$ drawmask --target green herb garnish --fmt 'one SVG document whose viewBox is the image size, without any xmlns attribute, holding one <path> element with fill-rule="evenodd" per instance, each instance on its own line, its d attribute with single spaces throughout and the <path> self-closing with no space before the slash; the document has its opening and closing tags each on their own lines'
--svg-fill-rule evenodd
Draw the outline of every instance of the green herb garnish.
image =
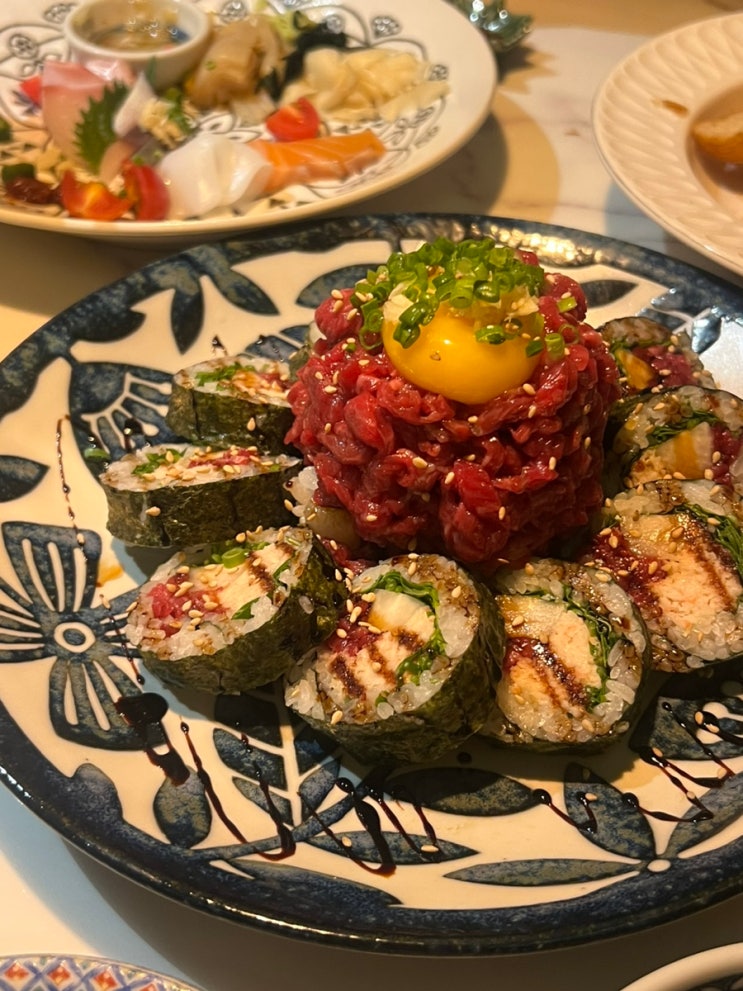
<svg viewBox="0 0 743 991">
<path fill-rule="evenodd" d="M 220 382 L 231 379 L 238 373 L 242 371 L 256 372 L 255 368 L 250 365 L 245 365 L 238 363 L 232 363 L 232 364 L 216 368 L 209 371 L 201 371 L 196 373 L 196 381 L 199 386 L 214 382 Z"/>
<path fill-rule="evenodd" d="M 126 97 L 128 90 L 127 86 L 120 82 L 115 82 L 105 89 L 100 100 L 91 99 L 75 127 L 75 144 L 81 157 L 94 173 L 98 173 L 104 153 L 117 139 L 113 126 L 114 117 Z"/>
<path fill-rule="evenodd" d="M 162 466 L 168 464 L 173 464 L 182 458 L 183 453 L 177 449 L 169 448 L 163 452 L 147 452 L 145 456 L 145 461 L 133 469 L 132 474 L 137 476 L 141 476 L 153 473 Z"/>
<path fill-rule="evenodd" d="M 360 338 L 364 346 L 370 348 L 378 345 L 383 323 L 383 307 L 394 291 L 402 292 L 411 304 L 400 314 L 393 338 L 406 349 L 417 340 L 422 326 L 430 322 L 441 304 L 445 303 L 454 310 L 466 310 L 477 303 L 495 305 L 507 294 L 522 290 L 531 295 L 537 295 L 543 285 L 544 273 L 541 267 L 524 263 L 514 250 L 489 238 L 464 240 L 456 244 L 443 237 L 410 253 L 394 252 L 385 264 L 367 274 L 367 278 L 356 283 L 352 301 L 363 316 L 363 325 Z"/>
</svg>

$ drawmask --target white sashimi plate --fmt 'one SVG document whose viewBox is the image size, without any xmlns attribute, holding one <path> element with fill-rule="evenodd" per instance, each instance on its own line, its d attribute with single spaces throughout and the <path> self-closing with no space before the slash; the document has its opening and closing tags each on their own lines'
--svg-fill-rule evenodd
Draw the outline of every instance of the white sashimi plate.
<svg viewBox="0 0 743 991">
<path fill-rule="evenodd" d="M 734 272 L 743 275 L 743 179 L 722 172 L 711 174 L 696 155 L 690 133 L 691 125 L 704 113 L 728 113 L 743 106 L 743 12 L 694 22 L 648 41 L 615 67 L 597 93 L 592 110 L 595 139 L 606 166 L 619 186 L 643 211 L 686 244 Z"/>
<path fill-rule="evenodd" d="M 371 0 L 345 0 L 341 3 L 327 3 L 322 0 L 290 0 L 282 5 L 288 10 L 305 10 L 314 21 L 330 20 L 334 29 L 345 31 L 353 45 L 374 46 L 411 52 L 431 65 L 431 76 L 448 82 L 448 93 L 427 107 L 407 113 L 393 121 L 369 124 L 388 149 L 384 157 L 357 175 L 341 181 L 323 181 L 308 185 L 296 185 L 255 201 L 243 213 L 225 209 L 200 218 L 166 221 L 122 221 L 106 222 L 69 218 L 53 207 L 51 214 L 0 200 L 0 222 L 49 231 L 125 241 L 140 239 L 197 241 L 316 216 L 388 191 L 435 167 L 459 149 L 476 133 L 488 114 L 497 80 L 496 58 L 484 37 L 458 10 L 444 0 L 426 0 L 424 12 L 420 0 L 393 0 L 381 4 Z M 49 135 L 28 117 L 28 105 L 18 92 L 18 82 L 36 74 L 45 59 L 67 59 L 70 55 L 62 33 L 63 21 L 76 4 L 34 0 L 4 0 L 0 14 L 0 116 L 14 123 L 12 144 L 0 145 L 0 163 L 14 153 L 17 142 L 24 141 L 43 147 Z M 262 127 L 245 128 L 229 112 L 210 112 L 201 122 L 204 127 L 250 140 L 265 133 Z M 196 0 L 223 21 L 245 15 L 251 7 L 250 0 Z"/>
<path fill-rule="evenodd" d="M 643 700 L 643 712 L 631 734 L 602 753 L 551 754 L 498 747 L 477 736 L 435 762 L 394 768 L 362 768 L 286 709 L 280 682 L 237 697 L 168 690 L 145 669 L 123 632 L 128 608 L 153 566 L 153 553 L 127 547 L 106 532 L 107 506 L 95 466 L 85 455 L 93 438 L 118 458 L 137 429 L 153 442 L 172 440 L 165 419 L 173 372 L 211 356 L 218 341 L 229 352 L 288 358 L 302 343 L 315 310 L 335 288 L 353 285 L 392 254 L 444 236 L 454 240 L 484 236 L 535 251 L 546 270 L 568 272 L 585 291 L 592 325 L 638 312 L 687 331 L 721 387 L 743 393 L 743 291 L 691 267 L 619 241 L 557 227 L 483 216 L 405 215 L 330 219 L 272 234 L 206 244 L 144 267 L 61 312 L 0 362 L 0 782 L 68 841 L 128 878 L 202 912 L 280 934 L 374 952 L 443 955 L 526 952 L 613 937 L 671 920 L 743 892 L 743 658 L 666 680 Z M 700 730 L 694 715 L 711 710 L 720 724 L 717 737 Z M 142 707 L 141 718 L 127 722 L 121 708 Z"/>
</svg>

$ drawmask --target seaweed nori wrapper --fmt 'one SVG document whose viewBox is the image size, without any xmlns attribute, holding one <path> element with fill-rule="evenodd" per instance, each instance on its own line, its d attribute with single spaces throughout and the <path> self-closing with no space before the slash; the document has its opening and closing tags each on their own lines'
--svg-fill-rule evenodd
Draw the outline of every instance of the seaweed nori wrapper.
<svg viewBox="0 0 743 991">
<path fill-rule="evenodd" d="M 110 484 L 103 475 L 101 480 L 108 502 L 108 529 L 114 536 L 131 545 L 153 547 L 182 547 L 230 539 L 238 533 L 261 526 L 274 527 L 293 522 L 297 520 L 286 506 L 286 484 L 301 468 L 300 461 L 287 459 L 287 463 L 259 473 L 227 475 L 197 484 L 180 484 L 160 485 L 144 490 L 127 489 Z"/>
<path fill-rule="evenodd" d="M 335 566 L 320 543 L 313 539 L 311 550 L 302 573 L 277 612 L 267 622 L 211 654 L 193 654 L 183 657 L 165 659 L 143 649 L 139 652 L 147 669 L 166 684 L 198 690 L 213 694 L 236 694 L 270 683 L 285 673 L 305 652 L 325 638 L 334 627 L 345 596 L 345 584 L 335 577 Z"/>
<path fill-rule="evenodd" d="M 228 359 L 220 359 L 177 372 L 174 377 L 166 420 L 173 431 L 195 443 L 225 445 L 234 443 L 245 446 L 255 445 L 267 453 L 281 453 L 287 450 L 284 439 L 293 421 L 293 413 L 286 400 L 278 394 L 275 402 L 259 398 L 248 392 L 240 392 L 227 388 L 214 390 L 202 387 L 198 380 L 198 370 L 225 363 Z M 250 367 L 247 357 L 242 367 Z M 260 376 L 260 363 L 255 375 Z M 286 382 L 290 379 L 287 365 Z"/>
<path fill-rule="evenodd" d="M 479 622 L 469 646 L 454 663 L 445 682 L 418 708 L 393 714 L 385 719 L 353 723 L 342 721 L 332 724 L 306 715 L 302 716 L 314 729 L 331 737 L 349 753 L 364 764 L 415 763 L 430 761 L 464 742 L 482 727 L 493 705 L 496 682 L 499 676 L 499 664 L 505 650 L 505 631 L 502 619 L 493 596 L 485 587 L 476 583 L 480 606 Z"/>
</svg>

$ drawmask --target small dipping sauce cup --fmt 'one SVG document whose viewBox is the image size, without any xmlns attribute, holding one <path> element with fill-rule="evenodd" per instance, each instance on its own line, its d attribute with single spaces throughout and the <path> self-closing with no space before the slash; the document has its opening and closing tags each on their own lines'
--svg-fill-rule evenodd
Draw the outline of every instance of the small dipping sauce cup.
<svg viewBox="0 0 743 991">
<path fill-rule="evenodd" d="M 64 32 L 74 59 L 82 64 L 97 59 L 118 59 L 127 63 L 135 73 L 144 73 L 157 91 L 179 82 L 196 64 L 208 46 L 211 27 L 210 15 L 190 0 L 87 0 L 69 14 L 64 23 Z"/>
</svg>

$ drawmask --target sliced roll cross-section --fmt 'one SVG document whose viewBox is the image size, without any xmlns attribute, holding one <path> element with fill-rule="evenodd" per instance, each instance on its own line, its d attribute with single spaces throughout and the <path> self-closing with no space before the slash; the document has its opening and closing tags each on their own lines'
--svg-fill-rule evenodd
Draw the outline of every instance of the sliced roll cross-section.
<svg viewBox="0 0 743 991">
<path fill-rule="evenodd" d="M 496 702 L 484 729 L 485 735 L 505 744 L 548 750 L 577 747 L 597 749 L 625 734 L 638 707 L 638 693 L 649 662 L 649 640 L 643 620 L 628 595 L 615 582 L 577 564 L 551 559 L 530 561 L 524 568 L 499 575 L 497 601 L 503 616 L 507 637 L 501 677 L 496 688 Z"/>
<path fill-rule="evenodd" d="M 363 763 L 418 762 L 433 759 L 459 744 L 480 729 L 492 704 L 498 663 L 503 649 L 503 627 L 491 593 L 478 585 L 459 565 L 439 555 L 404 555 L 372 566 L 352 579 L 346 613 L 334 632 L 287 675 L 285 697 L 289 707 L 313 726 L 334 738 Z"/>
<path fill-rule="evenodd" d="M 687 671 L 743 653 L 743 501 L 734 491 L 707 480 L 684 481 L 667 479 L 641 485 L 618 495 L 605 509 L 605 526 L 594 539 L 589 555 L 592 565 L 621 584 L 640 609 L 651 634 L 654 668 L 667 671 Z"/>
<path fill-rule="evenodd" d="M 239 693 L 265 684 L 283 675 L 299 657 L 334 628 L 345 588 L 312 532 L 304 528 L 283 527 L 240 534 L 235 540 L 180 551 L 158 568 L 150 580 L 143 585 L 128 618 L 126 633 L 130 643 L 138 648 L 146 667 L 165 683 L 215 693 Z"/>
</svg>

